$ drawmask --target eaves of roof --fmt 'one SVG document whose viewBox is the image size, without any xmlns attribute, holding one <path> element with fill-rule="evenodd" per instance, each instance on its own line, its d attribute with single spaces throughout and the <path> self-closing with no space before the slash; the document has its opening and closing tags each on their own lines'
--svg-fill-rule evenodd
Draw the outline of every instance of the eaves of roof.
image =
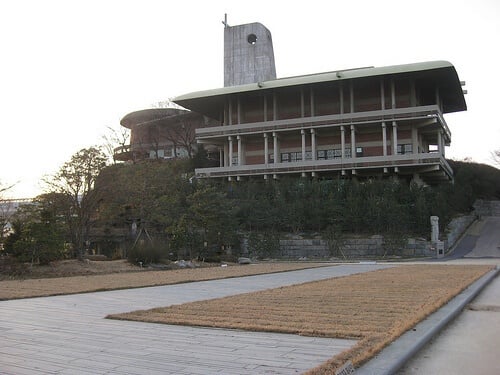
<svg viewBox="0 0 500 375">
<path fill-rule="evenodd" d="M 277 89 L 298 86 L 312 86 L 323 83 L 358 79 L 381 76 L 391 76 L 420 74 L 427 71 L 436 73 L 435 78 L 446 93 L 447 106 L 445 112 L 452 112 L 466 110 L 466 104 L 459 78 L 453 65 L 446 61 L 433 61 L 383 67 L 369 67 L 335 71 L 306 75 L 285 78 L 255 83 L 194 92 L 176 97 L 173 101 L 183 107 L 217 119 L 226 96 L 271 91 Z"/>
</svg>

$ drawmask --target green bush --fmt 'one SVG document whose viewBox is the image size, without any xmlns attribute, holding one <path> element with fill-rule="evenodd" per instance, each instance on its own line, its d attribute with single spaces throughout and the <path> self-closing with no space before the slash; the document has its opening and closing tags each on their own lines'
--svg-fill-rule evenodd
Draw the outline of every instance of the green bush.
<svg viewBox="0 0 500 375">
<path fill-rule="evenodd" d="M 144 243 L 140 244 L 137 244 L 132 248 L 128 251 L 127 258 L 129 262 L 136 264 L 146 264 L 157 263 L 166 258 L 168 254 L 168 250 L 165 244 L 155 243 Z"/>
</svg>

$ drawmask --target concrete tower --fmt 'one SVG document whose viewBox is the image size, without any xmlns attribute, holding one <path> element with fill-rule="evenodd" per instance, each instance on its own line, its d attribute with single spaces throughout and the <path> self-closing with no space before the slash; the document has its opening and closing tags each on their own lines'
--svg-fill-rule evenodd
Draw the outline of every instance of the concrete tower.
<svg viewBox="0 0 500 375">
<path fill-rule="evenodd" d="M 276 71 L 271 33 L 266 27 L 259 23 L 254 23 L 235 26 L 231 27 L 224 21 L 224 86 L 226 87 L 259 82 L 276 79 Z"/>
</svg>

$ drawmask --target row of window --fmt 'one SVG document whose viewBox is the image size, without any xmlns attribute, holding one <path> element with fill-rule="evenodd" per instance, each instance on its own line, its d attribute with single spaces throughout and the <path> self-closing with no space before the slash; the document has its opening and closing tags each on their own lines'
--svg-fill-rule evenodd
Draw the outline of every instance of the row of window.
<svg viewBox="0 0 500 375">
<path fill-rule="evenodd" d="M 149 158 L 151 159 L 155 159 L 160 158 L 158 159 L 167 158 L 165 159 L 176 157 L 180 158 L 184 158 L 188 157 L 188 153 L 187 150 L 181 147 L 177 147 L 175 151 L 175 156 L 174 153 L 173 148 L 156 150 L 150 150 L 149 153 Z"/>
<path fill-rule="evenodd" d="M 327 150 L 318 150 L 316 153 L 316 160 L 331 160 L 341 158 L 342 154 L 341 149 L 331 149 Z M 290 152 L 286 153 L 281 153 L 281 162 L 295 162 L 302 161 L 302 152 Z M 362 147 L 356 147 L 356 156 L 360 157 L 363 156 L 363 151 Z M 346 147 L 344 154 L 346 158 L 351 158 L 351 149 Z M 312 151 L 306 151 L 305 156 L 305 160 L 312 160 Z M 274 163 L 274 155 L 270 153 L 270 161 Z"/>
<path fill-rule="evenodd" d="M 338 159 L 342 157 L 341 149 L 330 149 L 326 150 L 318 150 L 316 153 L 316 160 L 329 160 Z M 302 152 L 285 152 L 287 153 L 280 153 L 281 163 L 296 162 L 302 161 Z M 398 144 L 397 149 L 397 154 L 400 155 L 409 154 L 413 153 L 413 148 L 412 144 Z M 356 157 L 364 157 L 363 147 L 356 147 Z M 344 154 L 346 158 L 351 158 L 351 148 L 345 148 Z M 306 151 L 305 155 L 306 159 L 304 160 L 312 160 L 312 151 Z M 232 161 L 232 165 L 238 165 L 238 160 L 237 156 L 233 156 Z M 274 164 L 274 154 L 270 152 L 269 157 L 269 162 Z"/>
</svg>

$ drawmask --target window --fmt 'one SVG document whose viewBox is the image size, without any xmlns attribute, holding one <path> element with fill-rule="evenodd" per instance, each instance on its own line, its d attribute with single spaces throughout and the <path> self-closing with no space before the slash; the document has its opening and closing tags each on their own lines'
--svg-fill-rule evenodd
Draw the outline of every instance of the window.
<svg viewBox="0 0 500 375">
<path fill-rule="evenodd" d="M 356 147 L 356 157 L 362 157 L 363 155 L 363 148 L 361 147 Z"/>
<path fill-rule="evenodd" d="M 302 157 L 302 156 L 301 152 L 294 152 L 290 153 L 290 161 L 293 162 L 301 161 Z"/>
<path fill-rule="evenodd" d="M 249 44 L 254 45 L 255 45 L 257 40 L 257 36 L 256 35 L 252 33 L 247 36 L 247 40 Z"/>
<path fill-rule="evenodd" d="M 406 154 L 410 154 L 413 152 L 412 148 L 412 144 L 398 144 L 397 149 L 397 154 L 402 155 Z"/>
</svg>

